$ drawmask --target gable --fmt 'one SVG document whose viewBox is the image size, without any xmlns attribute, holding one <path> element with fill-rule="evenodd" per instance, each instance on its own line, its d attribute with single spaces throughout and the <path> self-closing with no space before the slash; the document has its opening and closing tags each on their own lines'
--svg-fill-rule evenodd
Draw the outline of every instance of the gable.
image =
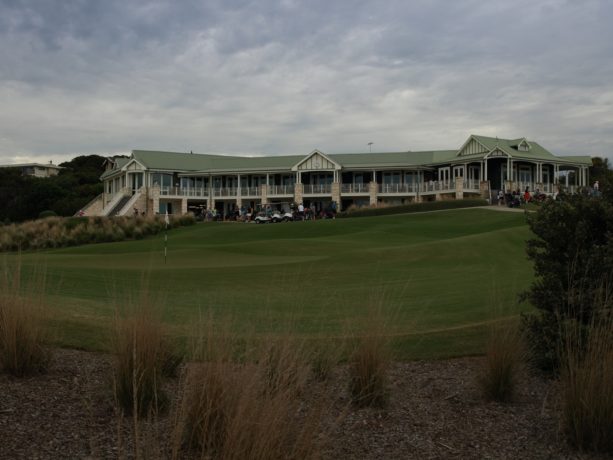
<svg viewBox="0 0 613 460">
<path fill-rule="evenodd" d="M 498 148 L 495 148 L 489 153 L 485 156 L 485 158 L 489 158 L 502 157 L 506 158 L 510 157 L 510 155 L 502 150 Z"/>
<path fill-rule="evenodd" d="M 467 143 L 465 143 L 458 153 L 458 156 L 478 154 L 481 153 L 485 153 L 490 150 L 487 148 L 473 137 L 471 137 Z"/>
<path fill-rule="evenodd" d="M 292 170 L 302 171 L 305 170 L 333 170 L 340 169 L 340 165 L 336 163 L 329 158 L 324 154 L 316 150 L 309 155 L 303 160 L 293 167 Z"/>
</svg>

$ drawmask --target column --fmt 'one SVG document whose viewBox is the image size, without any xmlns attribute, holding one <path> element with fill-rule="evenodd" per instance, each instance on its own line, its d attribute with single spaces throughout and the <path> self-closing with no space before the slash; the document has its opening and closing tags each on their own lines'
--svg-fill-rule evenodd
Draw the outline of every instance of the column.
<svg viewBox="0 0 613 460">
<path fill-rule="evenodd" d="M 369 204 L 372 206 L 376 206 L 377 204 L 378 190 L 378 185 L 376 181 L 376 172 L 374 169 L 372 172 L 372 179 L 370 183 L 369 184 Z"/>
<path fill-rule="evenodd" d="M 237 178 L 238 182 L 237 187 L 236 204 L 239 210 L 242 205 L 242 201 L 241 182 L 241 175 L 239 174 L 238 173 Z"/>
</svg>

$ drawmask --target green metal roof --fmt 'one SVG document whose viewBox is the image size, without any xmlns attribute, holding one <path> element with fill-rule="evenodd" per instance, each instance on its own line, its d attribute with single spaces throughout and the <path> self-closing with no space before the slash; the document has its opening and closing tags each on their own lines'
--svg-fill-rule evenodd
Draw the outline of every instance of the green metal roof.
<svg viewBox="0 0 613 460">
<path fill-rule="evenodd" d="M 539 160 L 557 162 L 571 161 L 577 163 L 591 165 L 591 159 L 589 156 L 557 157 L 536 142 L 521 138 L 513 140 L 488 137 L 476 135 L 471 136 L 491 151 L 496 148 L 506 153 L 514 159 Z M 520 144 L 523 139 L 529 144 L 530 148 L 528 151 L 520 151 L 514 148 Z"/>
<path fill-rule="evenodd" d="M 259 156 L 238 156 L 203 154 L 141 150 L 133 150 L 131 158 L 116 158 L 114 168 L 103 173 L 101 179 L 109 177 L 115 174 L 133 158 L 149 170 L 172 171 L 187 173 L 200 173 L 234 171 L 289 171 L 309 155 Z M 416 151 L 369 153 L 355 153 L 323 154 L 346 169 L 355 168 L 427 167 L 447 163 L 462 163 L 472 160 L 479 161 L 489 152 L 467 155 L 459 155 L 459 150 L 438 150 L 436 151 Z M 556 163 L 570 163 L 584 165 L 591 165 L 591 158 L 587 156 L 556 157 L 537 143 L 524 138 L 514 139 L 502 139 L 476 135 L 471 136 L 490 151 L 497 148 L 515 159 L 550 161 Z M 519 151 L 515 148 L 524 140 L 530 144 L 529 151 Z"/>
</svg>

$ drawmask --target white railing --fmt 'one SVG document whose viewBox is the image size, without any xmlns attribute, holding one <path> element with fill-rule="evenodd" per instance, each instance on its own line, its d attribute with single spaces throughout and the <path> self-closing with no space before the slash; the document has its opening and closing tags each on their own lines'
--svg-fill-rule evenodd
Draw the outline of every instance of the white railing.
<svg viewBox="0 0 613 460">
<path fill-rule="evenodd" d="M 416 188 L 411 184 L 379 184 L 378 189 L 379 193 L 384 194 L 401 194 L 416 193 Z"/>
<path fill-rule="evenodd" d="M 260 193 L 261 188 L 259 187 L 241 187 L 240 192 L 241 196 L 248 197 L 257 197 L 261 195 L 261 191 Z"/>
<path fill-rule="evenodd" d="M 304 184 L 303 194 L 331 194 L 331 184 L 322 184 L 318 185 L 308 184 Z"/>
<path fill-rule="evenodd" d="M 294 193 L 294 186 L 292 185 L 271 185 L 268 190 L 268 194 L 271 195 L 293 195 Z"/>
<path fill-rule="evenodd" d="M 208 188 L 204 187 L 160 187 L 160 196 L 176 196 L 199 197 L 208 197 Z"/>
<path fill-rule="evenodd" d="M 341 193 L 345 194 L 358 193 L 369 193 L 369 184 L 359 183 L 345 183 L 341 184 Z"/>
<path fill-rule="evenodd" d="M 238 189 L 233 187 L 223 187 L 221 188 L 214 188 L 213 191 L 213 196 L 216 197 L 233 197 L 237 196 Z"/>
<path fill-rule="evenodd" d="M 420 184 L 420 193 L 430 193 L 451 192 L 455 191 L 455 182 L 451 181 L 427 181 Z"/>
<path fill-rule="evenodd" d="M 463 180 L 463 185 L 464 191 L 479 191 L 480 189 L 480 181 L 478 180 L 473 179 Z"/>
</svg>

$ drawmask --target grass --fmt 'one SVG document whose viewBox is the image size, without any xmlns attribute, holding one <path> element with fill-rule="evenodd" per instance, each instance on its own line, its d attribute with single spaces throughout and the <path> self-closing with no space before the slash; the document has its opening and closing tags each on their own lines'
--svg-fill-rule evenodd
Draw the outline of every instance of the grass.
<svg viewBox="0 0 613 460">
<path fill-rule="evenodd" d="M 210 314 L 207 322 L 202 322 L 196 343 L 192 345 L 192 362 L 187 364 L 174 425 L 173 458 L 181 458 L 188 450 L 202 458 L 237 459 L 290 459 L 315 458 L 319 443 L 321 399 L 328 395 L 323 391 L 308 397 L 308 405 L 302 398 L 310 375 L 303 342 L 287 332 L 281 338 L 268 340 L 250 340 L 248 355 L 235 354 L 236 344 L 244 342 L 244 337 L 233 335 L 234 328 L 224 324 L 220 327 L 211 327 L 212 319 Z"/>
<path fill-rule="evenodd" d="M 170 349 L 168 342 L 164 335 L 164 327 L 156 311 L 155 305 L 148 296 L 145 290 L 136 304 L 124 306 L 125 311 L 119 311 L 115 320 L 115 325 L 112 343 L 112 349 L 115 358 L 113 386 L 117 404 L 124 413 L 147 417 L 152 411 L 156 413 L 166 408 L 168 398 L 162 389 L 163 378 L 173 374 L 179 362 Z"/>
<path fill-rule="evenodd" d="M 45 322 L 46 318 L 43 300 L 45 289 L 44 277 L 36 277 L 23 286 L 21 278 L 21 267 L 19 261 L 12 271 L 5 265 L 0 274 L 0 370 L 18 377 L 45 372 L 50 359 L 50 353 L 44 346 L 44 342 L 48 339 Z"/>
<path fill-rule="evenodd" d="M 516 303 L 517 294 L 531 282 L 532 269 L 524 254 L 524 246 L 529 234 L 523 214 L 498 212 L 485 209 L 466 209 L 430 213 L 316 221 L 260 226 L 232 223 L 207 223 L 169 231 L 168 260 L 164 265 L 162 236 L 127 242 L 99 244 L 52 250 L 22 256 L 24 268 L 32 270 L 42 259 L 46 266 L 57 344 L 79 348 L 105 350 L 104 331 L 113 325 L 115 292 L 135 289 L 145 271 L 153 297 L 163 298 L 162 317 L 172 335 L 186 337 L 200 311 L 207 310 L 232 315 L 262 334 L 277 334 L 290 317 L 296 323 L 298 334 L 310 338 L 338 338 L 343 336 L 346 320 L 367 318 L 369 312 L 366 300 L 375 292 L 385 292 L 386 302 L 383 313 L 395 312 L 395 320 L 389 332 L 398 358 L 437 357 L 483 352 L 490 303 L 494 291 L 506 310 L 513 314 L 530 307 Z M 14 255 L 5 256 L 10 263 Z"/>
<path fill-rule="evenodd" d="M 595 320 L 590 327 L 587 335 L 575 325 L 567 325 L 563 335 L 564 346 L 561 375 L 563 410 L 563 427 L 570 443 L 580 449 L 613 453 L 613 319 L 609 313 L 604 319 Z"/>
<path fill-rule="evenodd" d="M 486 345 L 484 367 L 479 380 L 486 398 L 500 402 L 509 402 L 513 400 L 519 377 L 518 373 L 526 358 L 523 339 L 516 323 L 512 324 L 498 322 L 492 326 Z"/>
</svg>

